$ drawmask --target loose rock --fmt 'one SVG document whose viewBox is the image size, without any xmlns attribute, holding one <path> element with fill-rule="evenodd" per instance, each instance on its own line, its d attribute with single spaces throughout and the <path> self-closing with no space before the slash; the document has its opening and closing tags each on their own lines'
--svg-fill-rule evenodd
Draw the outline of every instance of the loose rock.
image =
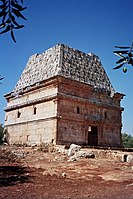
<svg viewBox="0 0 133 199">
<path fill-rule="evenodd" d="M 127 162 L 129 163 L 133 163 L 133 155 L 128 155 L 127 158 Z"/>
<path fill-rule="evenodd" d="M 68 151 L 68 155 L 69 157 L 72 156 L 81 149 L 81 146 L 75 144 L 71 144 L 69 150 Z"/>
</svg>

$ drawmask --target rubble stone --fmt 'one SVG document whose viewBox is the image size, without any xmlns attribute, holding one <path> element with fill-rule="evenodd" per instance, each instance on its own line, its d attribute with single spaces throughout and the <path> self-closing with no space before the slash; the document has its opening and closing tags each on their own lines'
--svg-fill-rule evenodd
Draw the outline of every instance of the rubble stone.
<svg viewBox="0 0 133 199">
<path fill-rule="evenodd" d="M 79 151 L 76 153 L 75 154 L 76 159 L 79 158 L 94 158 L 95 157 L 94 153 L 86 151 Z"/>
<path fill-rule="evenodd" d="M 81 149 L 81 146 L 75 144 L 71 144 L 69 149 L 68 152 L 68 156 L 72 156 L 78 151 Z"/>
<path fill-rule="evenodd" d="M 127 162 L 129 163 L 133 163 L 133 155 L 128 155 L 127 158 Z"/>
</svg>

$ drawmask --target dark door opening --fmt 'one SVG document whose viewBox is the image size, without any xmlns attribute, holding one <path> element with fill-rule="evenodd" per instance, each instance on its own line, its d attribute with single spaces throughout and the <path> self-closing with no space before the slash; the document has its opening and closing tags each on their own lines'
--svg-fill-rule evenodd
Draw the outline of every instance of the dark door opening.
<svg viewBox="0 0 133 199">
<path fill-rule="evenodd" d="M 98 137 L 97 126 L 91 126 L 90 128 L 89 126 L 88 133 L 88 145 L 91 146 L 97 146 L 98 144 Z"/>
</svg>

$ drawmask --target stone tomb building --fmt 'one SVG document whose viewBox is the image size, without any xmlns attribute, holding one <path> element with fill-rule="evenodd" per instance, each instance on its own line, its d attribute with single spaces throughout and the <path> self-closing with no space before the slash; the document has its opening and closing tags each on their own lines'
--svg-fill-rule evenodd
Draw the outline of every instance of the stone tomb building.
<svg viewBox="0 0 133 199">
<path fill-rule="evenodd" d="M 64 144 L 68 145 L 71 143 L 93 146 L 113 146 L 117 147 L 121 146 L 121 141 L 122 113 L 123 109 L 120 105 L 120 102 L 124 95 L 119 93 L 115 92 L 105 71 L 98 57 L 91 53 L 84 53 L 68 46 L 62 44 L 58 44 L 42 53 L 43 54 L 36 54 L 30 57 L 26 66 L 22 74 L 13 91 L 5 95 L 7 102 L 5 121 L 5 126 L 9 136 L 9 144 L 25 144 L 30 145 L 34 144 L 47 143 L 51 142 L 55 144 Z"/>
</svg>

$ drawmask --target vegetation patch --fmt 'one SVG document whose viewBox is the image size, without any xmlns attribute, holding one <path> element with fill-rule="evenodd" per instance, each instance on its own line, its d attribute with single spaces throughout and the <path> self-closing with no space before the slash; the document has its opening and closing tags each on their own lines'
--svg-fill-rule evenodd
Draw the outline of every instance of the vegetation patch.
<svg viewBox="0 0 133 199">
<path fill-rule="evenodd" d="M 122 140 L 124 148 L 133 148 L 133 137 L 132 136 L 125 133 L 123 133 L 122 136 Z"/>
<path fill-rule="evenodd" d="M 46 153 L 51 153 L 56 151 L 55 147 L 53 143 L 41 143 L 38 149 L 38 151 L 42 151 Z"/>
</svg>

